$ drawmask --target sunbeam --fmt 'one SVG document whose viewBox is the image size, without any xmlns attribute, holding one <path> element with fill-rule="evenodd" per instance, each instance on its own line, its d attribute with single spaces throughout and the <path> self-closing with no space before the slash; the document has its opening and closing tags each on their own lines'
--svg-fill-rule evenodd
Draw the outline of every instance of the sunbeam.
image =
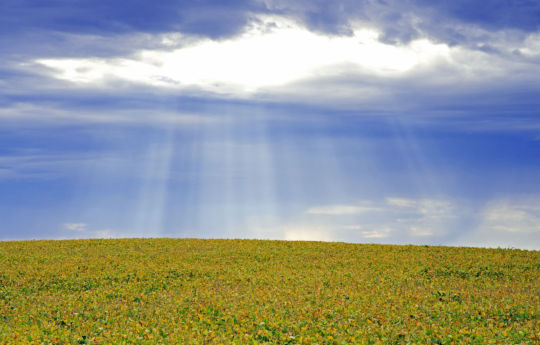
<svg viewBox="0 0 540 345">
<path fill-rule="evenodd" d="M 141 157 L 137 157 L 137 163 L 134 167 L 140 171 L 141 183 L 136 197 L 137 199 L 132 228 L 136 230 L 141 236 L 150 237 L 157 237 L 163 234 L 165 229 L 165 218 L 170 207 L 168 203 L 168 195 L 171 176 L 172 161 L 175 151 L 174 128 L 161 129 L 159 138 L 154 142 L 150 142 L 143 152 Z"/>
<path fill-rule="evenodd" d="M 166 1 L 155 6 L 126 9 L 112 1 L 97 0 L 74 6 L 58 0 L 37 7 L 21 2 L 0 6 L 0 43 L 0 239 L 132 237 L 260 238 L 384 243 L 510 245 L 539 248 L 537 207 L 540 199 L 540 117 L 540 36 L 534 2 L 487 7 L 464 1 L 453 2 L 347 1 L 330 2 L 290 0 L 238 1 L 225 5 L 208 1 Z"/>
</svg>

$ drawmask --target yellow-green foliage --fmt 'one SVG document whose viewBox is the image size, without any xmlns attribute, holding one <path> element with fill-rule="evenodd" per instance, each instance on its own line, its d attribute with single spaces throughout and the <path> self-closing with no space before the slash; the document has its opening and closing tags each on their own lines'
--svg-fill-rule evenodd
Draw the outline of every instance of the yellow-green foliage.
<svg viewBox="0 0 540 345">
<path fill-rule="evenodd" d="M 539 298 L 540 251 L 414 246 L 389 246 L 334 243 L 238 240 L 150 239 L 114 240 L 0 242 L 0 344 L 220 344 L 410 344 L 538 344 L 540 336 Z"/>
</svg>

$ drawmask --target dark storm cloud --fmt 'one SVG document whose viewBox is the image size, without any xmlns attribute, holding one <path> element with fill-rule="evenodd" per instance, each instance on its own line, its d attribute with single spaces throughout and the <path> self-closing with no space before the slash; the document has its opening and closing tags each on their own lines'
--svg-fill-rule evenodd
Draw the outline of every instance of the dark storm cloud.
<svg viewBox="0 0 540 345">
<path fill-rule="evenodd" d="M 332 33 L 347 33 L 351 21 L 359 20 L 381 28 L 388 37 L 406 40 L 422 34 L 441 34 L 457 24 L 474 25 L 487 30 L 515 29 L 527 32 L 536 31 L 540 26 L 540 2 L 531 0 L 443 1 L 411 0 L 399 1 L 395 0 L 333 1 L 295 0 L 260 0 L 256 1 L 242 0 L 219 1 L 205 0 L 192 1 L 174 0 L 124 2 L 101 0 L 60 0 L 52 1 L 22 0 L 4 0 L 0 6 L 0 30 L 4 37 L 30 32 L 45 31 L 78 34 L 110 35 L 136 32 L 143 33 L 181 32 L 215 38 L 230 36 L 241 31 L 252 14 L 269 13 L 294 16 L 304 21 L 311 29 Z M 455 39 L 460 35 L 454 31 Z"/>
<path fill-rule="evenodd" d="M 8 0 L 0 2 L 0 44 L 3 48 L 0 54 L 0 59 L 4 61 L 15 61 L 34 56 L 116 56 L 130 54 L 134 49 L 153 48 L 160 44 L 153 35 L 164 33 L 175 32 L 218 39 L 236 34 L 241 31 L 247 22 L 249 13 L 263 11 L 264 7 L 259 4 L 243 0 L 221 1 L 184 1 L 174 0 L 152 1 L 134 1 L 124 2 L 101 0 L 96 1 L 75 0 L 38 1 L 32 0 Z"/>
<path fill-rule="evenodd" d="M 449 17 L 461 22 L 476 24 L 488 30 L 515 29 L 526 31 L 537 31 L 540 27 L 540 3 L 536 0 L 498 0 L 476 1 L 464 0 L 442 1 L 417 0 L 416 3 L 421 6 L 432 7 L 444 17 Z"/>
<path fill-rule="evenodd" d="M 359 21 L 375 26 L 383 32 L 383 38 L 387 41 L 394 42 L 398 41 L 405 42 L 418 37 L 430 37 L 453 44 L 458 44 L 469 41 L 481 41 L 483 37 L 477 33 L 470 32 L 472 28 L 490 31 L 504 30 L 511 29 L 524 32 L 534 32 L 540 28 L 540 2 L 527 0 L 518 1 L 504 0 L 470 1 L 465 0 L 449 1 L 405 0 L 376 0 L 356 1 L 348 0 L 336 2 L 303 0 L 296 1 L 276 0 L 266 0 L 270 10 L 295 16 L 304 21 L 311 29 L 330 33 L 339 34 L 350 32 L 350 22 Z"/>
<path fill-rule="evenodd" d="M 245 0 L 213 1 L 204 0 L 200 1 L 165 0 L 155 1 L 145 1 L 137 0 L 124 2 L 103 0 L 62 0 L 50 1 L 28 0 L 7 0 L 2 2 L 0 9 L 0 29 L 4 34 L 38 30 L 46 30 L 76 33 L 104 34 L 134 32 L 150 32 L 154 33 L 176 31 L 203 35 L 211 37 L 219 37 L 233 34 L 243 27 L 246 22 L 246 14 L 252 11 L 257 11 L 261 9 L 260 5 Z"/>
</svg>

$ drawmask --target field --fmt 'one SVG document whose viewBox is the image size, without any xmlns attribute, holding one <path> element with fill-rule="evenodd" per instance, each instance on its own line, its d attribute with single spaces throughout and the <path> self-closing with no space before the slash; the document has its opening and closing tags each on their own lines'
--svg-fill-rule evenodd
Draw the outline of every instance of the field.
<svg viewBox="0 0 540 345">
<path fill-rule="evenodd" d="M 397 246 L 336 243 L 233 240 L 158 239 L 0 242 L 0 344 L 328 344 L 538 344 L 540 340 L 540 252 L 508 249 L 491 249 L 415 246 Z"/>
</svg>

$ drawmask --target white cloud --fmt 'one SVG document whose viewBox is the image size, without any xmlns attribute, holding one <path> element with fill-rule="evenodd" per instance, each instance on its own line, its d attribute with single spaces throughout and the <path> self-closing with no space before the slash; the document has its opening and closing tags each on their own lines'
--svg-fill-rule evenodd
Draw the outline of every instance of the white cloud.
<svg viewBox="0 0 540 345">
<path fill-rule="evenodd" d="M 419 244 L 502 247 L 510 247 L 536 249 L 540 248 L 540 199 L 514 200 L 493 200 L 487 204 L 485 208 L 478 211 L 477 206 L 461 199 L 389 197 L 371 201 L 365 200 L 352 204 L 337 204 L 307 208 L 313 212 L 301 211 L 295 215 L 289 216 L 287 220 L 270 218 L 262 222 L 258 221 L 248 224 L 245 237 L 286 240 L 368 242 L 402 244 Z"/>
<path fill-rule="evenodd" d="M 133 56 L 120 58 L 96 58 L 36 59 L 36 63 L 51 69 L 54 77 L 78 84 L 102 84 L 114 79 L 161 87 L 196 87 L 222 94 L 247 94 L 262 88 L 284 85 L 302 79 L 334 75 L 352 71 L 390 77 L 400 75 L 420 65 L 428 64 L 439 59 L 447 59 L 450 49 L 447 45 L 434 43 L 426 39 L 415 40 L 405 45 L 391 45 L 379 41 L 380 33 L 372 29 L 356 27 L 352 36 L 329 36 L 309 31 L 292 20 L 281 17 L 258 17 L 242 35 L 219 41 L 204 39 L 194 42 L 190 39 L 189 44 L 173 50 L 142 50 Z M 172 35 L 168 41 L 185 37 Z"/>
<path fill-rule="evenodd" d="M 422 238 L 426 240 L 438 238 L 452 231 L 457 221 L 466 214 L 465 210 L 457 205 L 455 201 L 440 199 L 419 199 L 388 197 L 384 201 L 374 202 L 363 202 L 361 206 L 352 204 L 340 204 L 314 207 L 305 212 L 315 217 L 320 216 L 333 215 L 331 219 L 327 218 L 311 219 L 310 221 L 322 221 L 336 233 L 346 231 L 344 238 L 356 237 L 377 239 L 384 238 L 392 238 L 398 241 L 410 241 L 414 242 Z M 351 221 L 356 222 L 351 225 Z"/>
<path fill-rule="evenodd" d="M 362 231 L 361 233 L 364 238 L 385 238 L 390 236 L 391 230 L 389 227 L 384 227 L 380 228 L 374 229 L 367 231 Z"/>
<path fill-rule="evenodd" d="M 416 200 L 400 198 L 387 198 L 386 200 L 388 204 L 388 205 L 392 206 L 403 207 L 415 207 L 417 206 L 417 202 Z"/>
<path fill-rule="evenodd" d="M 331 206 L 326 206 L 312 207 L 306 211 L 307 214 L 324 215 L 347 215 L 358 214 L 377 211 L 378 209 L 374 207 L 361 206 L 351 205 L 329 205 Z"/>
<path fill-rule="evenodd" d="M 540 200 L 539 196 L 521 197 L 516 196 L 502 199 L 497 199 L 489 201 L 475 216 L 475 224 L 461 233 L 459 237 L 455 239 L 454 245 L 480 246 L 531 249 L 536 250 L 540 250 Z"/>
<path fill-rule="evenodd" d="M 81 232 L 86 231 L 88 225 L 85 223 L 65 223 L 64 226 L 66 230 Z"/>
<path fill-rule="evenodd" d="M 526 203 L 506 200 L 488 204 L 481 214 L 483 219 L 480 228 L 485 230 L 509 232 L 510 233 L 531 233 L 540 232 L 540 204 L 533 201 Z"/>
<path fill-rule="evenodd" d="M 395 221 L 394 226 L 401 228 L 413 237 L 428 237 L 432 236 L 437 237 L 454 230 L 453 228 L 455 221 L 464 215 L 465 211 L 454 203 L 448 200 L 428 199 L 411 199 L 387 198 L 387 203 L 395 214 Z"/>
<path fill-rule="evenodd" d="M 94 235 L 98 238 L 116 238 L 119 236 L 113 230 L 109 229 L 100 229 L 102 230 L 98 230 L 94 231 Z"/>
<path fill-rule="evenodd" d="M 454 216 L 456 205 L 448 200 L 424 199 L 417 199 L 395 198 L 387 198 L 386 201 L 388 206 L 398 212 L 404 212 L 409 213 L 418 217 L 433 219 L 443 219 Z"/>
<path fill-rule="evenodd" d="M 0 121 L 11 120 L 19 123 L 22 121 L 52 121 L 55 123 L 89 122 L 100 123 L 140 123 L 144 124 L 149 123 L 155 124 L 158 123 L 170 125 L 194 125 L 216 123 L 223 123 L 224 119 L 209 115 L 207 116 L 189 113 L 179 112 L 163 109 L 108 109 L 106 112 L 101 109 L 90 110 L 82 109 L 68 109 L 51 105 L 44 106 L 27 103 L 18 103 L 7 107 L 0 108 Z"/>
<path fill-rule="evenodd" d="M 431 227 L 414 226 L 410 226 L 409 229 L 412 235 L 413 234 L 415 236 L 430 236 L 434 235 L 434 229 L 430 228 Z"/>
<path fill-rule="evenodd" d="M 17 93 L 30 91 L 42 94 L 44 90 L 76 92 L 85 91 L 109 92 L 119 94 L 137 91 L 174 95 L 181 91 L 182 95 L 218 99 L 239 99 L 330 106 L 334 109 L 360 111 L 360 114 L 380 115 L 407 112 L 407 122 L 460 115 L 463 108 L 467 113 L 482 118 L 487 113 L 478 108 L 479 104 L 493 107 L 510 102 L 507 89 L 525 85 L 529 88 L 537 84 L 536 75 L 540 74 L 539 53 L 540 39 L 538 34 L 513 35 L 504 30 L 495 32 L 481 30 L 473 35 L 483 44 L 448 45 L 424 38 L 405 43 L 388 43 L 375 28 L 359 23 L 352 23 L 353 35 L 327 35 L 309 30 L 301 24 L 285 17 L 267 16 L 253 19 L 242 34 L 224 39 L 216 40 L 178 33 L 161 34 L 132 40 L 132 54 L 112 57 L 75 57 L 39 58 L 21 63 L 13 68 L 27 74 L 35 73 L 32 81 L 22 80 L 16 85 L 11 83 L 7 92 Z M 497 119 L 497 121 L 480 121 L 472 126 L 466 126 L 467 130 L 538 130 L 538 123 L 527 121 Z M 119 119 L 142 119 L 157 121 L 163 116 L 169 120 L 183 117 L 169 116 L 170 112 L 157 111 L 151 116 L 137 116 L 141 111 L 129 110 L 132 116 L 120 116 Z M 109 112 L 89 114 L 58 114 L 63 119 L 90 119 L 95 116 L 96 121 L 107 121 Z M 458 121 L 452 125 L 462 127 L 464 122 Z"/>
<path fill-rule="evenodd" d="M 365 230 L 365 226 L 363 225 L 347 225 L 342 227 L 344 228 L 342 229 L 351 230 Z"/>
<path fill-rule="evenodd" d="M 536 58 L 540 57 L 540 33 L 535 33 L 530 35 L 529 35 L 526 39 L 522 48 L 518 48 L 518 51 L 528 57 L 535 58 Z"/>
<path fill-rule="evenodd" d="M 94 230 L 86 223 L 65 223 L 64 226 L 65 229 L 70 231 L 71 233 L 65 235 L 63 238 L 69 239 L 72 238 L 120 238 L 124 236 L 121 233 L 112 229 L 105 228 L 96 230 Z"/>
</svg>

